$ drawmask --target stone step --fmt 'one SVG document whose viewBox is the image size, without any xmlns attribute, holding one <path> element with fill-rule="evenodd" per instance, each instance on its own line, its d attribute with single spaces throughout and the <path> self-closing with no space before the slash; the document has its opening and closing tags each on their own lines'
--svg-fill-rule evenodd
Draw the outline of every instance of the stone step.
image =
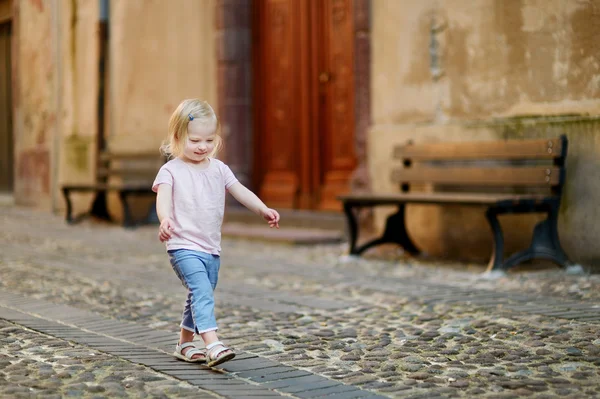
<svg viewBox="0 0 600 399">
<path fill-rule="evenodd" d="M 283 226 L 290 227 L 308 229 L 331 230 L 338 231 L 343 233 L 346 229 L 345 218 L 342 212 L 304 210 L 284 209 L 277 209 L 281 216 Z M 232 205 L 228 205 L 225 214 L 225 222 L 231 222 L 258 225 L 263 225 L 264 221 L 259 217 L 244 207 Z"/>
<path fill-rule="evenodd" d="M 309 228 L 288 227 L 284 220 L 280 229 L 271 228 L 265 223 L 261 225 L 233 222 L 228 221 L 223 224 L 222 233 L 223 237 L 249 239 L 276 242 L 280 242 L 299 245 L 325 244 L 341 243 L 345 238 L 344 231 Z"/>
</svg>

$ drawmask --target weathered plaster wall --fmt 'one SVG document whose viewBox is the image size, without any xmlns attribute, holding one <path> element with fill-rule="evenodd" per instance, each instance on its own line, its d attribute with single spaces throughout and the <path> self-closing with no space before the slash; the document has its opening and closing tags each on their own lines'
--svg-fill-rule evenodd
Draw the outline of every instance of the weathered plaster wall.
<svg viewBox="0 0 600 399">
<path fill-rule="evenodd" d="M 436 2 L 432 0 L 414 1 L 404 1 L 384 0 L 372 2 L 372 84 L 371 91 L 373 124 L 378 125 L 421 122 L 434 120 L 440 96 L 430 71 L 429 44 L 429 34 Z"/>
<path fill-rule="evenodd" d="M 214 39 L 215 25 L 215 0 L 200 1 L 192 0 L 154 1 L 138 0 L 112 0 L 111 4 L 110 39 L 110 96 L 109 147 L 117 151 L 156 151 L 166 136 L 169 117 L 179 103 L 186 98 L 203 98 L 216 107 L 216 64 Z"/>
<path fill-rule="evenodd" d="M 109 81 L 109 100 L 106 133 L 108 149 L 113 152 L 139 152 L 159 154 L 160 143 L 166 138 L 169 118 L 179 103 L 185 98 L 198 98 L 206 100 L 216 109 L 215 0 L 198 1 L 192 0 L 151 1 L 143 0 L 114 0 L 110 2 Z M 118 220 L 122 217 L 122 210 L 117 195 L 112 193 L 109 197 L 109 213 Z M 141 199 L 134 205 L 140 209 L 146 209 L 148 201 Z"/>
<path fill-rule="evenodd" d="M 60 186 L 64 183 L 91 183 L 95 182 L 96 166 L 96 144 L 98 133 L 99 49 L 99 7 L 97 1 L 77 0 L 69 2 L 65 1 L 58 3 L 58 31 L 60 42 L 57 59 L 60 85 L 58 93 L 60 113 L 59 124 L 60 137 L 57 144 L 59 148 L 59 163 L 58 178 L 59 184 L 54 187 L 57 199 L 55 210 L 62 210 L 66 206 L 60 192 Z M 73 196 L 75 210 L 81 211 L 87 208 L 93 196 L 89 195 Z"/>
<path fill-rule="evenodd" d="M 77 0 L 68 1 L 24 0 L 14 3 L 14 87 L 16 167 L 15 198 L 18 203 L 62 212 L 65 206 L 60 190 L 62 183 L 85 183 L 94 181 L 96 173 L 96 144 L 98 136 L 99 42 L 99 1 Z M 154 151 L 158 156 L 158 148 L 166 133 L 169 116 L 183 98 L 198 97 L 215 104 L 216 96 L 214 0 L 200 2 L 191 0 L 157 1 L 133 0 L 112 0 L 110 4 L 109 91 L 106 118 L 106 132 L 109 149 L 116 151 Z M 75 211 L 84 211 L 91 199 L 90 194 L 75 197 Z M 120 208 L 112 198 L 111 209 L 118 218 Z"/>
<path fill-rule="evenodd" d="M 48 209 L 59 210 L 64 208 L 60 188 L 63 183 L 84 183 L 93 181 L 95 170 L 95 140 L 97 136 L 97 69 L 98 52 L 97 41 L 98 19 L 98 3 L 85 0 L 61 1 L 39 1 L 15 1 L 14 81 L 15 135 L 16 169 L 15 198 L 17 203 Z M 86 206 L 90 199 L 84 196 L 76 199 L 75 205 Z"/>
<path fill-rule="evenodd" d="M 443 110 L 452 118 L 479 119 L 483 117 L 543 114 L 600 114 L 600 80 L 600 3 L 593 0 L 574 1 L 570 0 L 488 0 L 482 1 L 454 0 L 441 3 L 444 6 L 436 12 L 448 27 L 437 35 L 444 41 L 441 65 L 446 74 L 443 102 Z"/>
<path fill-rule="evenodd" d="M 53 11 L 51 7 L 54 2 L 38 0 L 14 2 L 13 15 L 13 90 L 15 154 L 15 185 L 14 194 L 16 203 L 50 209 L 52 205 L 52 188 L 54 181 L 53 170 L 55 166 L 54 151 L 54 142 L 57 132 L 57 71 L 55 54 L 56 48 L 56 35 Z"/>
<path fill-rule="evenodd" d="M 369 165 L 373 189 L 377 191 L 397 190 L 389 182 L 392 145 L 406 141 L 481 140 L 516 137 L 553 137 L 565 132 L 569 137 L 568 182 L 560 217 L 560 232 L 563 245 L 573 259 L 590 266 L 600 265 L 600 251 L 596 244 L 600 231 L 595 223 L 600 192 L 600 185 L 595 177 L 600 175 L 600 122 L 600 41 L 600 3 L 594 1 L 542 0 L 488 0 L 408 1 L 380 0 L 373 3 L 373 67 L 372 71 L 373 125 L 369 134 Z M 482 213 L 469 208 L 410 206 L 408 218 L 409 231 L 421 247 L 432 255 L 486 261 L 491 249 L 491 234 Z M 511 216 L 501 219 L 505 227 L 508 250 L 521 249 L 529 243 L 531 229 L 538 216 Z M 381 228 L 385 212 L 377 212 L 377 224 Z"/>
</svg>

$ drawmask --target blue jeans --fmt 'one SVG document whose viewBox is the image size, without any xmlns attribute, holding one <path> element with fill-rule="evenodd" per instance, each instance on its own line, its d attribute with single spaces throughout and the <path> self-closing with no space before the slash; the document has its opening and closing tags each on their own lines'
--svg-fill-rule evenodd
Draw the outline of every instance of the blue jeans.
<svg viewBox="0 0 600 399">
<path fill-rule="evenodd" d="M 211 331 L 217 330 L 216 320 L 214 314 L 214 299 L 213 292 L 216 287 L 218 279 L 218 274 L 220 267 L 220 256 L 197 251 L 182 249 L 168 251 L 170 262 L 175 272 L 182 283 L 188 290 L 188 295 L 182 317 L 182 321 L 180 327 L 199 334 Z"/>
</svg>

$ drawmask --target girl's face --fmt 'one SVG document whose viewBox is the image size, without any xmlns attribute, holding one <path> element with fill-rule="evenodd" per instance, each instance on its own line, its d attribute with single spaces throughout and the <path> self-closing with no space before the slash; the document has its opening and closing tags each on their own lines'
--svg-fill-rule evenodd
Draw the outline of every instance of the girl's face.
<svg viewBox="0 0 600 399">
<path fill-rule="evenodd" d="M 216 124 L 206 124 L 196 119 L 188 123 L 188 132 L 186 141 L 184 147 L 183 156 L 187 161 L 198 164 L 204 163 L 215 148 L 216 136 Z"/>
</svg>

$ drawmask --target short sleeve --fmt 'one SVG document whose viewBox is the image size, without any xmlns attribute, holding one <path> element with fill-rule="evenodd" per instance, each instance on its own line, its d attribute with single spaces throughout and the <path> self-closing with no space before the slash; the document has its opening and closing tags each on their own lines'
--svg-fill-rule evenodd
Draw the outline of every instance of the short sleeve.
<svg viewBox="0 0 600 399">
<path fill-rule="evenodd" d="M 167 165 L 166 164 L 161 167 L 152 185 L 152 189 L 154 192 L 158 192 L 158 186 L 161 184 L 167 184 L 173 186 L 173 178 L 172 174 L 167 167 Z"/>
<path fill-rule="evenodd" d="M 222 174 L 224 178 L 225 188 L 228 189 L 234 184 L 239 181 L 238 180 L 233 173 L 227 164 L 221 163 L 221 166 Z"/>
</svg>

